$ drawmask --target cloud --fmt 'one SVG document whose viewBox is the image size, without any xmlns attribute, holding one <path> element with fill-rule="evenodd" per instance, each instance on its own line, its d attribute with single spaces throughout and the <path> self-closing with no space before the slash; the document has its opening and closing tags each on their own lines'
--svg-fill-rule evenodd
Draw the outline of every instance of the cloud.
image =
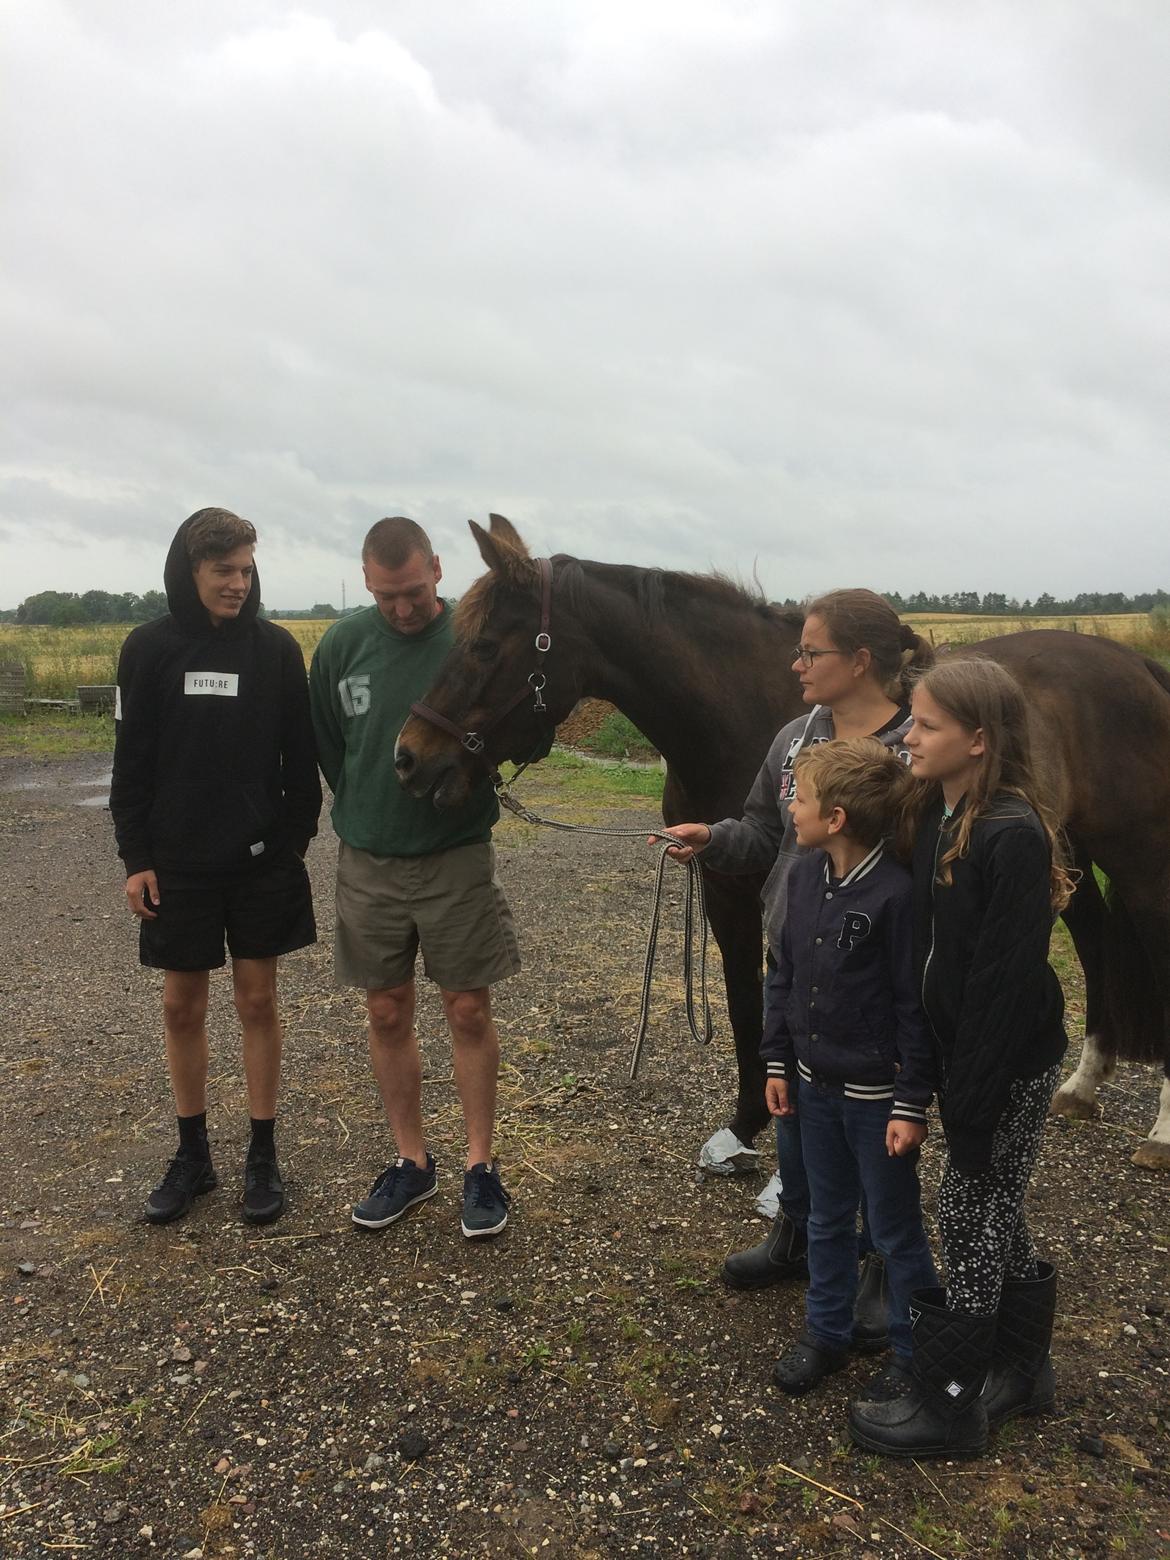
<svg viewBox="0 0 1170 1560">
<path fill-rule="evenodd" d="M 1 605 L 40 588 L 153 587 L 173 526 L 204 502 L 236 507 L 260 526 L 268 601 L 306 603 L 358 588 L 357 543 L 373 518 L 405 511 L 431 527 L 457 589 L 479 570 L 464 520 L 508 512 L 537 549 L 751 574 L 778 595 L 852 582 L 895 588 L 999 588 L 1020 594 L 1165 585 L 1162 504 L 1168 470 L 1170 200 L 1163 104 L 1168 52 L 1150 5 L 749 4 L 467 3 L 451 14 L 423 4 L 90 5 L 20 0 L 9 8 L 10 247 L 0 297 L 13 402 L 0 447 Z"/>
</svg>

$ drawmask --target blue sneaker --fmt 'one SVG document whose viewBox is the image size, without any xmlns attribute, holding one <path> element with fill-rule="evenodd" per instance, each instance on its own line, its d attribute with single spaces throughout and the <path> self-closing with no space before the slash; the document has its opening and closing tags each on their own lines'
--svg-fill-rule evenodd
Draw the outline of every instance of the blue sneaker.
<svg viewBox="0 0 1170 1560">
<path fill-rule="evenodd" d="M 382 1229 L 397 1221 L 413 1206 L 433 1196 L 437 1190 L 437 1178 L 433 1156 L 428 1153 L 425 1168 L 420 1168 L 412 1159 L 400 1157 L 377 1178 L 368 1196 L 352 1208 L 352 1219 L 355 1224 L 370 1229 Z"/>
<path fill-rule="evenodd" d="M 495 1164 L 480 1163 L 465 1172 L 461 1226 L 464 1235 L 469 1238 L 489 1237 L 498 1233 L 506 1226 L 511 1196 L 503 1187 Z"/>
</svg>

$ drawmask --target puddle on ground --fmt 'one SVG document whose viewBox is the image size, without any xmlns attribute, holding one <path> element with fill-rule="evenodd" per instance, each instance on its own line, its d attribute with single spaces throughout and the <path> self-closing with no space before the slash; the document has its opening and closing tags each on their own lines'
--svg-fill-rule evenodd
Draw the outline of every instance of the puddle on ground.
<svg viewBox="0 0 1170 1560">
<path fill-rule="evenodd" d="M 57 790 L 83 791 L 90 794 L 73 798 L 74 805 L 89 807 L 104 807 L 108 805 L 110 787 L 112 779 L 112 767 L 107 765 L 84 778 L 60 782 L 43 775 L 27 775 L 6 780 L 0 788 L 10 792 L 27 792 Z"/>
</svg>

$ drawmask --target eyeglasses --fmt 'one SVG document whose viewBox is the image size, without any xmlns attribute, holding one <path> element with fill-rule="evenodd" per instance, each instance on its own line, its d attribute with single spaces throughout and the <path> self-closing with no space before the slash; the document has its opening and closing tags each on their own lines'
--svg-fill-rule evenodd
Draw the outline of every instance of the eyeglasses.
<svg viewBox="0 0 1170 1560">
<path fill-rule="evenodd" d="M 811 649 L 802 645 L 798 645 L 793 648 L 792 659 L 799 662 L 806 669 L 813 666 L 817 658 L 827 655 L 852 655 L 852 651 L 837 649 Z"/>
</svg>

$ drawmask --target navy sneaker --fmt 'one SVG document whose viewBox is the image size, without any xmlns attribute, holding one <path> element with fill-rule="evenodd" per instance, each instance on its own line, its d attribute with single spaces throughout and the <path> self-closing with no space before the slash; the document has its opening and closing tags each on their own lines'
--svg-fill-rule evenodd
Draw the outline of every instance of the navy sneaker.
<svg viewBox="0 0 1170 1560">
<path fill-rule="evenodd" d="M 148 1222 L 159 1224 L 171 1222 L 185 1215 L 191 1208 L 194 1198 L 216 1188 L 218 1183 L 216 1174 L 210 1160 L 188 1158 L 180 1153 L 172 1159 L 162 1179 L 150 1194 L 146 1202 L 144 1216 Z"/>
<path fill-rule="evenodd" d="M 355 1224 L 368 1229 L 382 1229 L 397 1221 L 413 1206 L 433 1196 L 437 1190 L 437 1178 L 433 1156 L 428 1153 L 425 1167 L 421 1168 L 411 1159 L 400 1157 L 377 1178 L 368 1196 L 352 1208 L 352 1219 Z"/>
<path fill-rule="evenodd" d="M 511 1196 L 503 1187 L 494 1162 L 474 1165 L 465 1173 L 461 1225 L 464 1235 L 469 1238 L 489 1237 L 499 1233 L 507 1223 Z"/>
</svg>

